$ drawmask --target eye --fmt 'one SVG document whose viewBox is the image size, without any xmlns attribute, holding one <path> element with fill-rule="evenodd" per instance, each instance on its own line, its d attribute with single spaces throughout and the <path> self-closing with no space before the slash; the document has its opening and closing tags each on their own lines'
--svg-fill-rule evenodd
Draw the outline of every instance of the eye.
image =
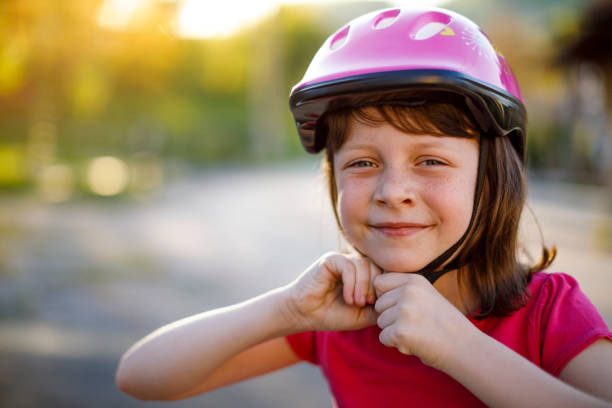
<svg viewBox="0 0 612 408">
<path fill-rule="evenodd" d="M 427 160 L 423 160 L 420 164 L 426 166 L 432 166 L 445 165 L 445 163 L 439 160 L 433 159 L 425 159 Z"/>
<path fill-rule="evenodd" d="M 348 164 L 347 167 L 359 168 L 370 167 L 376 167 L 376 164 L 371 161 L 367 160 L 358 160 Z"/>
</svg>

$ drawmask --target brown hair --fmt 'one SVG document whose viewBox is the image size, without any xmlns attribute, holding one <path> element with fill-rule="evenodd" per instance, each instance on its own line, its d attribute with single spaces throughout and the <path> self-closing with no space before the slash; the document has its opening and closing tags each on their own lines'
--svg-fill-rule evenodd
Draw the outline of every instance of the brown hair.
<svg viewBox="0 0 612 408">
<path fill-rule="evenodd" d="M 457 256 L 461 267 L 458 273 L 459 284 L 466 282 L 480 299 L 480 313 L 475 317 L 502 316 L 523 306 L 528 298 L 527 286 L 533 273 L 549 266 L 556 254 L 556 248 L 549 249 L 543 246 L 540 260 L 532 265 L 523 265 L 518 260 L 518 237 L 519 221 L 525 201 L 526 183 L 523 165 L 508 137 L 484 137 L 481 143 L 489 143 L 489 151 L 486 165 L 481 195 L 475 206 L 475 217 L 472 227 Z M 455 94 L 444 94 L 412 93 L 408 96 L 395 94 L 361 96 L 339 102 L 345 106 L 328 112 L 320 121 L 316 132 L 323 132 L 327 135 L 325 156 L 323 162 L 334 212 L 338 226 L 342 230 L 337 211 L 337 191 L 333 164 L 334 156 L 344 143 L 352 119 L 371 126 L 379 126 L 385 122 L 406 133 L 479 138 L 481 133 L 462 97 Z"/>
</svg>

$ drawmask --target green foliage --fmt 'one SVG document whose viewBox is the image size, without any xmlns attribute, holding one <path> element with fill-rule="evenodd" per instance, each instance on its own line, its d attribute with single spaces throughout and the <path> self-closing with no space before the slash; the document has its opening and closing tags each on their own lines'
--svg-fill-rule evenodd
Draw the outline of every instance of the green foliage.
<svg viewBox="0 0 612 408">
<path fill-rule="evenodd" d="M 173 30 L 180 5 L 178 1 L 149 0 L 145 9 L 135 15 L 125 27 L 112 29 L 100 24 L 100 12 L 105 0 L 54 1 L 44 0 L 5 0 L 0 9 L 0 188 L 31 184 L 45 168 L 59 162 L 73 167 L 76 180 L 84 180 L 86 167 L 80 164 L 102 155 L 122 157 L 143 153 L 155 156 L 161 160 L 172 158 L 194 163 L 286 157 L 303 153 L 287 105 L 287 97 L 292 86 L 299 81 L 312 57 L 325 38 L 344 21 L 370 9 L 385 7 L 383 3 L 345 4 L 331 7 L 283 6 L 276 13 L 230 37 L 196 40 L 177 37 Z M 546 30 L 526 29 L 521 24 L 520 10 L 506 15 L 502 24 L 488 24 L 519 76 L 524 89 L 534 87 L 546 91 L 559 86 L 559 79 L 545 72 L 547 54 L 538 50 L 550 45 L 540 34 Z M 554 22 L 565 21 L 576 12 L 557 3 Z M 533 132 L 535 138 L 549 138 L 545 132 Z M 279 122 L 278 126 L 265 127 L 266 120 Z M 530 118 L 536 127 L 546 128 L 537 124 L 537 115 Z M 534 32 L 538 35 L 527 42 L 524 38 Z M 261 71 L 278 66 L 271 75 Z M 261 132 L 279 133 L 269 137 Z M 546 144 L 536 140 L 534 146 Z M 258 120 L 254 115 L 268 116 Z"/>
</svg>

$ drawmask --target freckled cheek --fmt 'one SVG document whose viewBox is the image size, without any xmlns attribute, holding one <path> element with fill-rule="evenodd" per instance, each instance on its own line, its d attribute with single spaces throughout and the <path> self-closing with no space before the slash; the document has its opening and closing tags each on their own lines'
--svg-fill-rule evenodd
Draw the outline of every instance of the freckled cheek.
<svg viewBox="0 0 612 408">
<path fill-rule="evenodd" d="M 340 222 L 344 230 L 348 233 L 354 229 L 357 223 L 362 223 L 367 216 L 368 204 L 368 192 L 364 185 L 359 183 L 339 183 L 337 187 L 338 191 L 337 210 Z"/>
<path fill-rule="evenodd" d="M 425 189 L 426 199 L 428 204 L 436 213 L 443 223 L 459 230 L 463 231 L 467 228 L 472 212 L 474 204 L 474 185 L 461 179 L 455 179 L 442 183 L 432 184 Z"/>
</svg>

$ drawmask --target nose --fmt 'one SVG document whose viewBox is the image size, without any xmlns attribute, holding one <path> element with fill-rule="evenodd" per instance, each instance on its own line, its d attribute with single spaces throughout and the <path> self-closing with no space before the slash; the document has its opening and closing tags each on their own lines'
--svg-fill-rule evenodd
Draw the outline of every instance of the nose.
<svg viewBox="0 0 612 408">
<path fill-rule="evenodd" d="M 403 171 L 396 167 L 386 167 L 383 171 L 379 178 L 374 196 L 375 203 L 380 206 L 396 207 L 405 206 L 414 206 L 417 195 L 417 186 L 413 178 L 408 171 Z"/>
</svg>

